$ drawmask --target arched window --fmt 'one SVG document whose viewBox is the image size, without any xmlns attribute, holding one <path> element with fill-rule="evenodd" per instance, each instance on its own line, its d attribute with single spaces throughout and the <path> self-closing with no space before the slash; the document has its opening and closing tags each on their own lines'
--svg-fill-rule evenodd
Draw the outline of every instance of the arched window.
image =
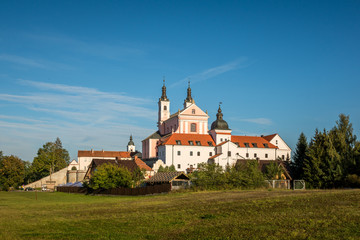
<svg viewBox="0 0 360 240">
<path fill-rule="evenodd" d="M 191 132 L 196 132 L 196 123 L 191 123 Z"/>
</svg>

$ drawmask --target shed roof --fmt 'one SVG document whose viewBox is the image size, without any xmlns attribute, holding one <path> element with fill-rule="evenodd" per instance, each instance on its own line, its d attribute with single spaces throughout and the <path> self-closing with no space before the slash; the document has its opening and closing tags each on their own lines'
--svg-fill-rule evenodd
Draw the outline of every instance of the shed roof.
<svg viewBox="0 0 360 240">
<path fill-rule="evenodd" d="M 158 172 L 152 177 L 146 180 L 146 182 L 153 183 L 159 183 L 164 182 L 168 183 L 171 182 L 176 179 L 191 180 L 182 172 Z"/>
</svg>

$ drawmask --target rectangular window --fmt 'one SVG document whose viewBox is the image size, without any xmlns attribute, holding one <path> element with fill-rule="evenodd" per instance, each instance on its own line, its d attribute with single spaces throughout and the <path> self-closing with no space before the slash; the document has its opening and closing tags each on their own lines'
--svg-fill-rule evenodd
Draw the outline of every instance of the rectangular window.
<svg viewBox="0 0 360 240">
<path fill-rule="evenodd" d="M 199 146 L 201 146 L 201 142 L 200 141 L 196 141 L 196 145 Z"/>
<path fill-rule="evenodd" d="M 246 153 L 246 157 L 249 158 L 249 153 Z"/>
<path fill-rule="evenodd" d="M 177 155 L 180 156 L 181 154 L 181 152 L 179 151 L 177 151 Z"/>
<path fill-rule="evenodd" d="M 223 142 L 223 140 L 224 139 L 220 138 L 220 142 Z"/>
<path fill-rule="evenodd" d="M 212 152 L 209 152 L 209 156 L 212 156 Z"/>
<path fill-rule="evenodd" d="M 228 157 L 231 157 L 231 151 L 228 151 Z"/>
<path fill-rule="evenodd" d="M 257 156 L 257 154 L 255 152 L 254 155 L 255 159 Z"/>
<path fill-rule="evenodd" d="M 192 141 L 188 141 L 189 145 L 194 145 L 194 142 Z"/>
<path fill-rule="evenodd" d="M 263 144 L 265 148 L 269 148 L 268 144 L 267 143 L 263 143 Z"/>
<path fill-rule="evenodd" d="M 195 109 L 192 109 L 192 114 L 195 114 Z"/>
<path fill-rule="evenodd" d="M 213 146 L 213 143 L 210 141 L 208 141 L 208 145 L 211 146 Z"/>
<path fill-rule="evenodd" d="M 239 147 L 239 143 L 237 142 L 234 143 L 238 146 L 236 147 Z"/>
<path fill-rule="evenodd" d="M 247 147 L 249 147 L 249 143 L 244 143 L 245 147 L 249 148 Z"/>
<path fill-rule="evenodd" d="M 189 131 L 193 132 L 196 132 L 196 124 L 195 123 L 191 123 L 191 130 Z"/>
<path fill-rule="evenodd" d="M 200 156 L 200 152 L 197 152 L 197 156 Z"/>
<path fill-rule="evenodd" d="M 257 143 L 252 143 L 253 147 L 257 147 Z"/>
<path fill-rule="evenodd" d="M 268 154 L 265 154 L 265 158 L 268 158 Z"/>
<path fill-rule="evenodd" d="M 285 158 L 284 154 L 283 156 L 282 154 L 282 160 L 286 159 Z"/>
<path fill-rule="evenodd" d="M 180 169 L 181 167 L 180 163 L 179 165 L 178 163 L 177 168 Z"/>
<path fill-rule="evenodd" d="M 181 141 L 180 140 L 176 140 L 176 144 L 179 145 L 181 145 Z"/>
<path fill-rule="evenodd" d="M 193 156 L 193 151 L 190 151 L 190 156 Z"/>
</svg>

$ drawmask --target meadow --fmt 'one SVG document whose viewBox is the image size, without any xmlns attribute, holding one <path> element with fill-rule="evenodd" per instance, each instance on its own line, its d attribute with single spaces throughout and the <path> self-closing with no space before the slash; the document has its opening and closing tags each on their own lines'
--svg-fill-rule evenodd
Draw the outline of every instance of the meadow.
<svg viewBox="0 0 360 240">
<path fill-rule="evenodd" d="M 184 192 L 135 197 L 113 196 L 90 196 L 78 194 L 39 192 L 0 192 L 0 239 L 360 239 L 360 190 L 311 190 L 303 191 L 281 190 L 265 190 L 243 191 L 223 191 Z"/>
</svg>

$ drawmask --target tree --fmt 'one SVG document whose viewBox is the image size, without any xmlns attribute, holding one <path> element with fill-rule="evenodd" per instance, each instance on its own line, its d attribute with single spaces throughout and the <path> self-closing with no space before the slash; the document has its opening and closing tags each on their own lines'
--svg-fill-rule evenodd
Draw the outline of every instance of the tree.
<svg viewBox="0 0 360 240">
<path fill-rule="evenodd" d="M 308 149 L 308 145 L 306 137 L 304 133 L 301 133 L 299 137 L 294 155 L 292 164 L 291 164 L 293 176 L 294 179 L 302 179 L 304 174 L 303 172 L 304 170 L 304 163 Z"/>
<path fill-rule="evenodd" d="M 318 129 L 315 130 L 315 135 L 311 141 L 309 145 L 309 148 L 307 156 L 304 160 L 303 165 L 303 175 L 304 179 L 309 187 L 318 188 L 319 188 L 323 185 L 322 184 L 321 180 L 324 173 L 320 167 L 322 158 L 321 160 L 322 151 L 323 151 L 321 143 L 323 138 L 323 134 L 318 131 Z"/>
<path fill-rule="evenodd" d="M 265 176 L 267 179 L 268 180 L 281 179 L 282 174 L 283 172 L 279 163 L 273 162 L 272 162 L 267 165 L 266 164 L 265 172 Z"/>
<path fill-rule="evenodd" d="M 339 119 L 336 123 L 336 125 L 330 132 L 330 136 L 334 146 L 337 152 L 340 156 L 341 166 L 343 173 L 344 177 L 350 173 L 354 173 L 353 170 L 355 170 L 356 162 L 355 156 L 356 152 L 355 148 L 356 144 L 356 135 L 353 134 L 353 128 L 350 122 L 349 116 L 343 114 L 339 114 Z"/>
<path fill-rule="evenodd" d="M 97 168 L 94 174 L 91 178 L 88 186 L 93 189 L 108 189 L 120 187 L 130 187 L 132 183 L 132 176 L 130 172 L 125 168 L 112 164 L 103 164 Z"/>
<path fill-rule="evenodd" d="M 10 188 L 16 188 L 22 184 L 24 179 L 24 174 L 25 174 L 23 161 L 19 158 L 15 156 L 11 155 L 12 156 L 2 156 L 2 152 L 0 155 L 0 188 L 3 190 L 7 190 Z"/>
<path fill-rule="evenodd" d="M 174 165 L 169 166 L 171 167 L 167 166 L 164 167 L 161 165 L 158 170 L 158 172 L 175 172 L 176 170 Z"/>
<path fill-rule="evenodd" d="M 212 189 L 223 188 L 226 182 L 226 181 L 223 169 L 220 165 L 216 164 L 213 164 L 202 163 L 198 164 L 198 170 L 193 172 L 192 176 L 191 174 L 192 181 L 195 185 L 196 186 L 203 189 Z"/>
<path fill-rule="evenodd" d="M 37 180 L 49 175 L 54 172 L 59 171 L 59 170 L 68 166 L 70 159 L 68 151 L 62 147 L 62 143 L 58 137 L 55 142 L 48 142 L 42 146 L 44 147 L 38 149 L 37 156 L 33 159 L 32 170 L 34 173 L 34 180 Z"/>
</svg>

